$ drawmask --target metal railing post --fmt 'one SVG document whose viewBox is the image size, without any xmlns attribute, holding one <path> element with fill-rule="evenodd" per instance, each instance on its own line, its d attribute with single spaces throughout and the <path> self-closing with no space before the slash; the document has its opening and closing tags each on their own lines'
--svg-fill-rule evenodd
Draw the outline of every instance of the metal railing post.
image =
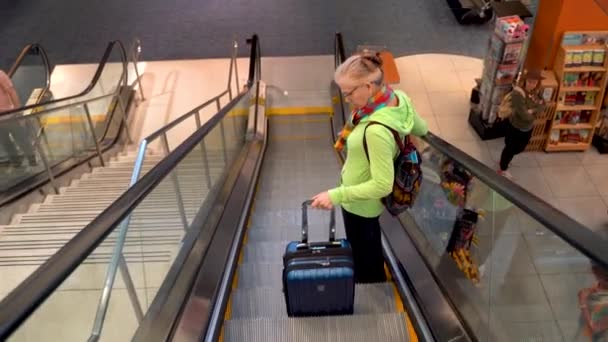
<svg viewBox="0 0 608 342">
<path fill-rule="evenodd" d="M 236 57 L 236 52 L 238 49 L 238 44 L 235 40 L 234 47 L 235 45 L 235 58 L 234 63 L 235 73 L 235 77 L 237 93 L 238 94 L 241 92 L 239 80 L 238 71 L 238 65 Z"/>
<path fill-rule="evenodd" d="M 139 54 L 141 53 L 141 41 L 138 39 L 136 39 L 134 48 L 132 50 L 132 58 L 134 66 L 134 69 L 136 74 L 137 82 L 139 86 L 142 101 L 146 101 L 145 100 L 141 79 L 139 72 L 138 67 Z"/>
<path fill-rule="evenodd" d="M 36 134 L 33 133 L 33 128 L 30 122 L 29 123 L 30 118 L 24 118 L 22 119 L 13 119 L 16 120 L 24 120 L 21 122 L 16 122 L 16 124 L 21 126 L 24 130 L 27 137 L 29 141 L 33 141 L 33 147 L 38 153 L 48 175 L 51 186 L 56 194 L 59 194 L 59 189 L 57 185 L 56 180 L 52 172 L 50 164 L 48 159 L 40 143 L 40 139 L 36 139 Z"/>
<path fill-rule="evenodd" d="M 207 177 L 206 176 L 207 184 L 207 189 L 211 191 L 212 183 L 210 169 L 207 152 L 206 150 L 205 139 L 203 138 L 200 143 L 201 147 L 203 161 L 205 170 Z M 197 131 L 201 126 L 200 114 L 197 110 L 195 117 L 196 122 L 197 126 Z"/>
<path fill-rule="evenodd" d="M 226 142 L 224 125 L 224 121 L 223 118 L 220 122 L 220 130 L 222 142 L 224 161 L 224 165 L 227 165 L 228 161 L 228 157 L 227 146 Z M 216 101 L 217 111 L 219 112 L 221 109 L 219 98 Z"/>
<path fill-rule="evenodd" d="M 176 198 L 180 215 L 184 228 L 184 230 L 188 230 L 189 225 L 186 214 L 181 191 L 177 174 L 177 168 L 174 168 L 172 172 L 171 171 L 171 176 L 174 187 L 176 194 Z M 168 156 L 170 149 L 167 137 L 166 132 L 162 132 L 161 139 Z"/>
<path fill-rule="evenodd" d="M 84 106 L 85 111 L 88 124 L 89 128 L 91 131 L 91 135 L 95 145 L 96 151 L 100 161 L 102 167 L 106 165 L 105 164 L 101 150 L 99 143 L 97 139 L 95 131 L 89 109 L 88 104 L 85 103 Z"/>
<path fill-rule="evenodd" d="M 120 92 L 117 96 L 118 105 L 120 106 L 122 114 L 121 119 L 125 128 L 125 132 L 129 143 L 133 143 L 130 132 L 129 131 L 129 127 L 126 118 L 126 107 L 123 102 Z"/>
<path fill-rule="evenodd" d="M 233 99 L 232 86 L 231 88 L 232 83 L 233 69 L 234 65 L 236 65 L 236 59 L 238 44 L 235 39 L 233 45 L 233 50 L 231 55 L 229 72 L 227 89 L 228 87 L 229 97 L 231 101 Z M 238 90 L 238 85 L 237 88 Z"/>
</svg>

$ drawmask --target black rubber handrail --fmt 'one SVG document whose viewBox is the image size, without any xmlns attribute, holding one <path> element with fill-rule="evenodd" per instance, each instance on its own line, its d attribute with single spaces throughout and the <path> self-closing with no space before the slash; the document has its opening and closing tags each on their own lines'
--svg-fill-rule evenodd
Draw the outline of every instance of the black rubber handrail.
<svg viewBox="0 0 608 342">
<path fill-rule="evenodd" d="M 249 90 L 239 94 L 199 129 L 178 146 L 98 216 L 29 276 L 0 302 L 0 341 L 8 338 L 71 274 L 137 206 L 166 176 L 170 174 L 180 161 L 186 157 L 244 97 L 249 95 Z M 250 72 L 246 87 L 250 90 L 254 80 L 257 75 Z M 249 64 L 254 66 L 255 70 L 261 70 L 254 65 L 260 61 L 256 51 L 250 55 L 257 60 Z M 258 38 L 255 34 L 252 39 L 252 49 L 256 49 Z"/>
<path fill-rule="evenodd" d="M 70 100 L 84 96 L 90 93 L 95 87 L 100 79 L 105 67 L 108 62 L 115 47 L 118 47 L 123 67 L 122 75 L 119 81 L 118 87 L 122 81 L 126 86 L 127 61 L 127 57 L 125 48 L 121 41 L 117 40 L 109 42 L 101 59 L 97 69 L 89 85 L 81 92 L 77 94 L 58 99 L 51 100 L 46 102 L 29 105 L 7 111 L 0 112 L 0 117 L 2 116 L 9 115 L 36 108 L 43 106 L 46 106 Z"/>
<path fill-rule="evenodd" d="M 37 43 L 33 43 L 25 46 L 22 50 L 9 70 L 7 74 L 9 78 L 12 78 L 27 56 L 33 53 L 39 54 L 43 62 L 45 70 L 45 85 L 42 91 L 36 101 L 36 105 L 43 98 L 45 94 L 49 91 L 51 82 L 51 66 L 49 60 L 48 55 L 42 45 Z"/>
<path fill-rule="evenodd" d="M 422 138 L 429 145 L 462 165 L 487 186 L 495 191 L 535 219 L 570 245 L 602 267 L 608 270 L 608 242 L 600 237 L 591 230 L 515 183 L 497 175 L 495 171 L 485 165 L 434 134 L 430 132 Z M 338 54 L 344 61 L 344 48 L 341 34 L 337 32 L 336 37 L 335 61 L 338 61 Z"/>
<path fill-rule="evenodd" d="M 535 219 L 570 245 L 602 267 L 608 270 L 608 242 L 600 237 L 590 229 L 575 220 L 515 183 L 503 177 L 497 175 L 494 170 L 437 136 L 430 132 L 421 138 L 435 149 L 462 165 L 473 175 L 480 180 L 487 186 L 501 195 L 530 216 Z"/>
</svg>

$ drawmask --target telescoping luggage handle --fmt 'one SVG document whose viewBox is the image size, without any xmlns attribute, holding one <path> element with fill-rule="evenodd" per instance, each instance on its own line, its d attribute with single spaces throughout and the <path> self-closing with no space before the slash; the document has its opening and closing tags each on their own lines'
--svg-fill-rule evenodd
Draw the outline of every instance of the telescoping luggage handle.
<svg viewBox="0 0 608 342">
<path fill-rule="evenodd" d="M 302 203 L 302 238 L 301 242 L 304 244 L 308 243 L 308 206 L 312 205 L 312 200 L 307 200 Z M 334 243 L 335 239 L 335 210 L 333 207 L 330 211 L 329 235 L 329 241 Z"/>
</svg>

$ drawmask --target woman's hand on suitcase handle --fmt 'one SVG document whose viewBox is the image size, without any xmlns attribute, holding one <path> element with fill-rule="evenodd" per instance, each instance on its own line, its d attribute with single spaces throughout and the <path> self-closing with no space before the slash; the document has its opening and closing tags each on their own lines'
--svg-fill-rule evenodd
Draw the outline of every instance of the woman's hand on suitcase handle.
<svg viewBox="0 0 608 342">
<path fill-rule="evenodd" d="M 329 191 L 325 191 L 314 196 L 312 199 L 311 207 L 319 209 L 324 209 L 329 210 L 333 208 L 333 204 L 329 195 Z"/>
</svg>

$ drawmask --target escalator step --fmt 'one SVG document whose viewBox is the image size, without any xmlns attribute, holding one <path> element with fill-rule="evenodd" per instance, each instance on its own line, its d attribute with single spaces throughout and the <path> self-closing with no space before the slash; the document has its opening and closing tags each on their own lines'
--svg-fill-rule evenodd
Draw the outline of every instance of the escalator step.
<svg viewBox="0 0 608 342">
<path fill-rule="evenodd" d="M 238 287 L 241 288 L 269 287 L 280 288 L 282 287 L 282 270 L 283 266 L 282 263 L 270 263 L 266 264 L 252 263 L 244 263 L 239 266 Z"/>
<path fill-rule="evenodd" d="M 289 241 L 256 242 L 249 240 L 243 249 L 243 262 L 248 263 L 263 263 L 282 262 L 282 258 L 285 251 L 285 247 Z"/>
<path fill-rule="evenodd" d="M 272 317 L 283 318 L 288 318 L 286 310 L 283 292 L 280 288 L 256 288 L 252 289 L 241 289 L 235 290 L 232 294 L 232 304 L 231 319 L 252 318 L 268 318 Z M 358 315 L 397 312 L 393 287 L 392 283 L 380 283 L 378 284 L 366 284 L 356 285 L 354 308 L 354 313 Z"/>
<path fill-rule="evenodd" d="M 224 327 L 224 341 L 231 342 L 244 342 L 271 341 L 282 342 L 286 341 L 301 342 L 316 342 L 321 341 L 344 342 L 368 342 L 372 341 L 395 342 L 410 341 L 406 323 L 406 316 L 402 313 L 384 313 L 386 314 L 368 315 L 335 316 L 288 319 L 247 319 L 226 321 Z"/>
</svg>

